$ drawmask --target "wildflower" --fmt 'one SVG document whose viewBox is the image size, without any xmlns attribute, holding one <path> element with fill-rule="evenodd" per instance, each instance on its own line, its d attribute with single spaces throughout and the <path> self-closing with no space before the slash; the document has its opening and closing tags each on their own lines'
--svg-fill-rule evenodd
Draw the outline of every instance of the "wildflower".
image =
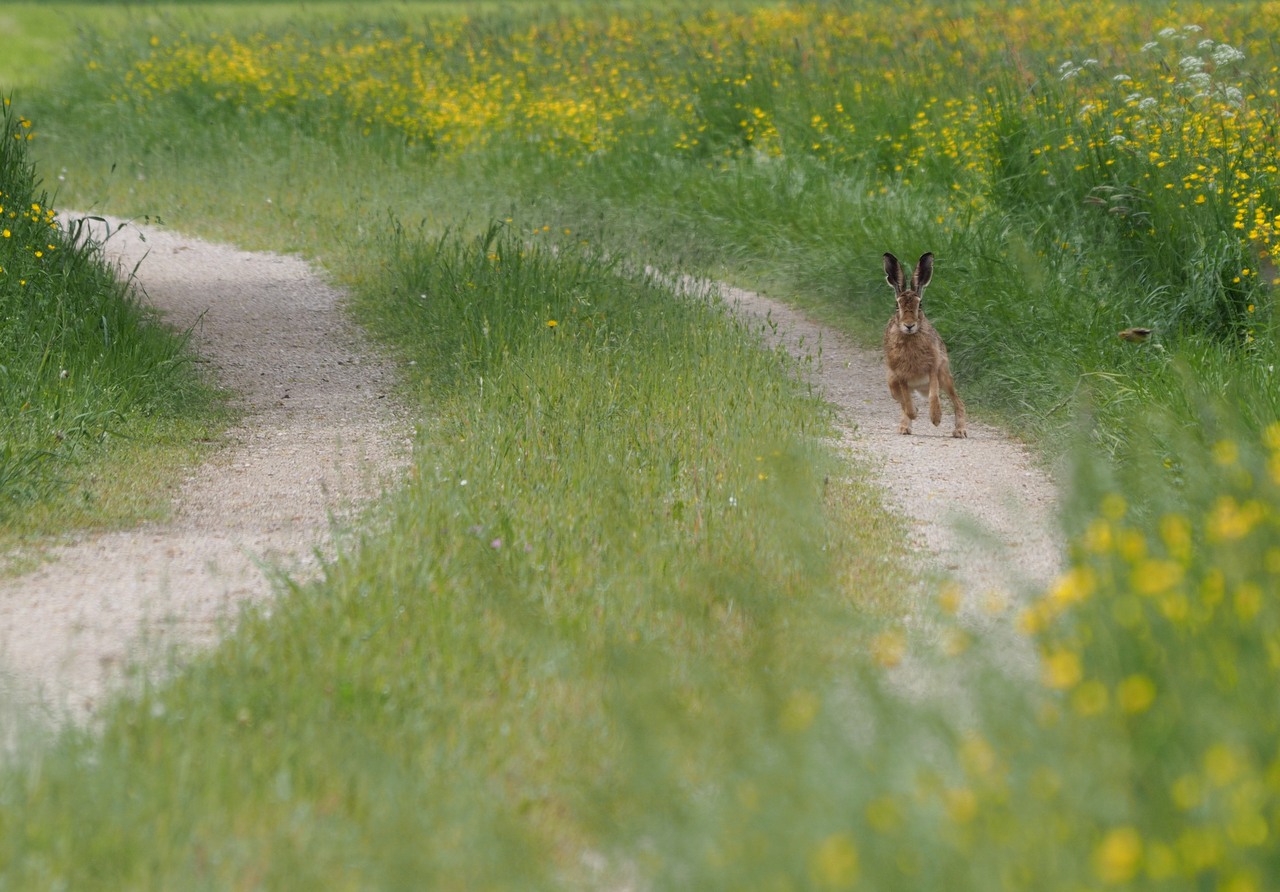
<svg viewBox="0 0 1280 892">
<path fill-rule="evenodd" d="M 1171 556 L 1179 560 L 1185 561 L 1189 559 L 1191 554 L 1191 527 L 1190 522 L 1185 516 L 1178 514 L 1169 514 L 1160 519 L 1160 534 Z"/>
<path fill-rule="evenodd" d="M 945 613 L 953 615 L 959 610 L 962 602 L 962 591 L 959 585 L 953 583 L 949 583 L 942 588 L 938 596 L 938 600 L 939 606 Z"/>
<path fill-rule="evenodd" d="M 1092 554 L 1105 554 L 1113 547 L 1114 537 L 1111 523 L 1101 518 L 1096 518 L 1089 524 L 1084 537 L 1084 548 Z"/>
<path fill-rule="evenodd" d="M 1206 776 L 1216 787 L 1223 787 L 1229 784 L 1238 777 L 1243 768 L 1242 761 L 1234 749 L 1226 744 L 1216 744 L 1206 752 L 1204 758 Z"/>
<path fill-rule="evenodd" d="M 1142 851 L 1142 840 L 1137 830 L 1133 827 L 1125 826 L 1111 830 L 1094 851 L 1093 864 L 1095 872 L 1101 881 L 1108 884 L 1127 883 L 1135 877 L 1141 861 Z"/>
<path fill-rule="evenodd" d="M 1212 50 L 1212 57 L 1216 65 L 1220 66 L 1242 62 L 1246 57 L 1243 52 L 1228 44 L 1220 44 Z"/>
<path fill-rule="evenodd" d="M 1153 683 L 1146 675 L 1136 674 L 1127 677 L 1117 688 L 1117 702 L 1121 710 L 1126 713 L 1135 714 L 1146 711 L 1154 701 L 1157 692 Z"/>
<path fill-rule="evenodd" d="M 546 321 L 546 327 L 550 329 L 554 329 L 559 325 L 556 319 L 551 319 Z"/>
<path fill-rule="evenodd" d="M 1262 608 L 1263 596 L 1262 590 L 1256 583 L 1244 582 L 1238 587 L 1234 599 L 1234 609 L 1242 622 L 1248 622 L 1253 619 Z"/>
<path fill-rule="evenodd" d="M 1042 683 L 1048 688 L 1060 690 L 1070 689 L 1080 682 L 1083 674 L 1083 670 L 1079 656 L 1073 651 L 1064 649 L 1053 652 L 1044 658 L 1042 669 Z"/>
<path fill-rule="evenodd" d="M 850 889 L 856 882 L 859 871 L 859 858 L 855 842 L 851 835 L 846 832 L 838 832 L 826 837 L 813 851 L 810 858 L 810 876 L 815 886 L 824 889 Z"/>
<path fill-rule="evenodd" d="M 1233 441 L 1229 440 L 1220 440 L 1214 444 L 1212 451 L 1215 463 L 1223 467 L 1235 465 L 1238 460 L 1239 452 L 1237 444 Z"/>
<path fill-rule="evenodd" d="M 1211 541 L 1220 542 L 1240 539 L 1248 535 L 1262 518 L 1264 510 L 1261 504 L 1255 501 L 1250 501 L 1241 506 L 1232 496 L 1223 495 L 1218 498 L 1207 520 L 1207 533 Z"/>
<path fill-rule="evenodd" d="M 821 706 L 821 699 L 811 691 L 800 690 L 792 693 L 783 705 L 779 719 L 779 724 L 782 730 L 789 733 L 799 733 L 808 729 L 814 722 Z"/>
<path fill-rule="evenodd" d="M 972 820 L 977 814 L 977 797 L 968 787 L 960 787 L 947 790 L 944 794 L 944 803 L 948 816 L 954 823 L 965 824 Z"/>
<path fill-rule="evenodd" d="M 1270 423 L 1264 432 L 1264 440 L 1266 444 L 1270 449 L 1280 451 L 1280 421 Z"/>
<path fill-rule="evenodd" d="M 876 662 L 886 668 L 895 668 L 901 661 L 906 651 L 906 639 L 902 632 L 897 630 L 891 630 L 880 634 L 872 641 L 872 655 Z"/>
<path fill-rule="evenodd" d="M 1125 514 L 1127 510 L 1127 504 L 1123 496 L 1116 493 L 1110 493 L 1103 498 L 1101 505 L 1101 512 L 1103 516 L 1113 521 L 1121 519 Z"/>
<path fill-rule="evenodd" d="M 1055 607 L 1060 609 L 1072 604 L 1080 602 L 1088 598 L 1096 588 L 1096 579 L 1093 570 L 1086 566 L 1076 566 L 1059 577 L 1049 594 L 1049 600 Z"/>
</svg>

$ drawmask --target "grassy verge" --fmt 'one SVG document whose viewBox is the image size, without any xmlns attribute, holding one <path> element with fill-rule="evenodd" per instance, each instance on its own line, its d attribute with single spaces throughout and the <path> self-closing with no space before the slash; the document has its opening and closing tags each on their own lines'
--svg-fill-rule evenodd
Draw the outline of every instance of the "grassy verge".
<svg viewBox="0 0 1280 892">
<path fill-rule="evenodd" d="M 79 242 L 75 230 L 58 225 L 27 154 L 32 122 L 18 115 L 6 101 L 0 119 L 0 335 L 0 417 L 4 420 L 0 448 L 0 543 L 11 546 L 24 536 L 81 526 L 133 522 L 162 510 L 154 485 L 159 474 L 193 452 L 193 442 L 218 423 L 214 418 L 197 418 L 213 407 L 213 395 L 190 366 L 185 339 L 159 326 L 134 300 L 127 283 L 119 283 L 97 249 Z"/>
</svg>

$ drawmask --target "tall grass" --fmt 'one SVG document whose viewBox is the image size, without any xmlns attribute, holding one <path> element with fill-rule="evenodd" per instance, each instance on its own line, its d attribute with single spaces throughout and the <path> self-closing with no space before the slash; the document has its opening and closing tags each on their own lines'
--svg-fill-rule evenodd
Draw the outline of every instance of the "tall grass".
<svg viewBox="0 0 1280 892">
<path fill-rule="evenodd" d="M 29 157 L 33 123 L 5 102 L 0 119 L 0 417 L 0 521 L 11 530 L 39 526 L 50 507 L 78 517 L 101 514 L 94 485 L 84 470 L 107 453 L 110 440 L 126 441 L 144 433 L 162 439 L 176 435 L 186 414 L 211 404 L 209 393 L 190 366 L 184 338 L 159 326 L 135 300 L 129 283 L 120 280 L 102 257 L 100 247 L 82 238 L 79 225 L 59 223 Z"/>
</svg>

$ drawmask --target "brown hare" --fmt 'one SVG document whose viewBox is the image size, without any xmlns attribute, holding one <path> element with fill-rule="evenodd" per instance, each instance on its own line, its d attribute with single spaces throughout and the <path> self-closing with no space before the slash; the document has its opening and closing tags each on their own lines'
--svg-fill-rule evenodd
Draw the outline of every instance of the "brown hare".
<svg viewBox="0 0 1280 892">
<path fill-rule="evenodd" d="M 912 391 L 928 396 L 931 422 L 936 426 L 940 424 L 942 415 L 939 391 L 944 388 L 949 396 L 955 417 L 954 438 L 967 438 L 965 407 L 956 390 L 950 369 L 947 350 L 941 338 L 926 318 L 922 309 L 923 291 L 932 278 L 933 253 L 921 255 L 909 283 L 905 280 L 903 267 L 892 253 L 884 253 L 884 268 L 887 281 L 894 288 L 897 304 L 896 312 L 886 327 L 883 340 L 889 390 L 903 409 L 898 433 L 911 434 L 911 421 L 917 417 Z"/>
</svg>

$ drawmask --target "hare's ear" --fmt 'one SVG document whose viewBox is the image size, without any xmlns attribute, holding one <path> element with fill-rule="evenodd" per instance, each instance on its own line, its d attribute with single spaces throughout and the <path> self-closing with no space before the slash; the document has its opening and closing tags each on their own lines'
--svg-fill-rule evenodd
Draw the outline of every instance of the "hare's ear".
<svg viewBox="0 0 1280 892">
<path fill-rule="evenodd" d="M 933 273 L 933 254 L 930 252 L 922 255 L 919 260 L 912 277 L 911 287 L 917 294 L 921 294 L 930 281 Z"/>
<path fill-rule="evenodd" d="M 892 254 L 887 252 L 883 255 L 884 263 L 884 269 L 886 276 L 886 280 L 894 289 L 896 293 L 901 293 L 905 288 L 905 282 L 902 268 L 897 258 Z"/>
</svg>

